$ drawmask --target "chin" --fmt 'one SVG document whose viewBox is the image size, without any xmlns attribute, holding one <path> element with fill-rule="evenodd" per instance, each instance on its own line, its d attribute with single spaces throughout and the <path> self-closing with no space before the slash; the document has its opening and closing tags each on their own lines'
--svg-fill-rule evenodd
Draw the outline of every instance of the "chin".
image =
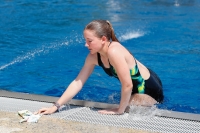
<svg viewBox="0 0 200 133">
<path fill-rule="evenodd" d="M 96 54 L 97 52 L 90 51 L 90 54 Z"/>
</svg>

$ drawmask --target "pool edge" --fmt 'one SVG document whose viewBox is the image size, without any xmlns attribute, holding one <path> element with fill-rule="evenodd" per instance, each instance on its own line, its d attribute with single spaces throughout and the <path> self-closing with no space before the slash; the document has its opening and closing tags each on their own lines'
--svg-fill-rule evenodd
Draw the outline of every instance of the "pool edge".
<svg viewBox="0 0 200 133">
<path fill-rule="evenodd" d="M 4 90 L 0 90 L 0 97 L 4 97 L 11 98 L 21 99 L 35 101 L 43 102 L 52 103 L 58 100 L 59 97 L 47 96 L 43 95 L 31 94 L 25 93 L 13 92 Z M 158 110 L 162 110 L 163 113 L 160 115 L 157 116 L 162 117 L 166 117 L 178 119 L 182 119 L 194 121 L 200 121 L 200 114 L 187 113 L 183 112 L 172 111 L 160 109 Z M 106 103 L 94 102 L 82 100 L 80 100 L 73 99 L 69 102 L 67 102 L 71 105 L 74 105 L 87 107 L 102 108 L 100 109 L 110 108 L 114 108 L 118 106 L 117 104 L 110 104 Z"/>
</svg>

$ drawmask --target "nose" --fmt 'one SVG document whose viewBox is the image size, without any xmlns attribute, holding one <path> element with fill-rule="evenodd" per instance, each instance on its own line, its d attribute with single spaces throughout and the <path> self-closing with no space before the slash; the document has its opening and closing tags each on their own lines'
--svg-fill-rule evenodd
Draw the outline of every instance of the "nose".
<svg viewBox="0 0 200 133">
<path fill-rule="evenodd" d="M 85 45 L 85 47 L 88 47 L 89 46 L 86 42 Z"/>
</svg>

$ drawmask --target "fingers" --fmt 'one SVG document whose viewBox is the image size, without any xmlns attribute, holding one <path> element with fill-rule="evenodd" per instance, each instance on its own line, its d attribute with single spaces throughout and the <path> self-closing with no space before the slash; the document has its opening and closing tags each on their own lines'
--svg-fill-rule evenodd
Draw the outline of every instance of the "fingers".
<svg viewBox="0 0 200 133">
<path fill-rule="evenodd" d="M 108 114 L 110 115 L 117 114 L 113 111 L 107 110 L 99 110 L 98 112 L 102 114 Z"/>
<path fill-rule="evenodd" d="M 120 113 L 118 110 L 118 108 L 113 108 L 115 109 L 103 110 L 99 110 L 98 112 L 102 114 L 115 115 L 119 115 L 124 113 Z"/>
<path fill-rule="evenodd" d="M 43 108 L 34 113 L 35 114 L 42 114 L 43 115 L 50 114 L 48 110 L 48 108 Z"/>
</svg>

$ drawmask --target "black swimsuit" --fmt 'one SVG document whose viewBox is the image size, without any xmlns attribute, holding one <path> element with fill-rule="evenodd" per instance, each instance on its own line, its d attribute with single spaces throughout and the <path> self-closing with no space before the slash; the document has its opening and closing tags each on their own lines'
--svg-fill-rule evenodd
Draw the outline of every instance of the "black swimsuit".
<svg viewBox="0 0 200 133">
<path fill-rule="evenodd" d="M 135 61 L 136 64 L 135 67 L 130 70 L 130 74 L 132 81 L 133 85 L 132 94 L 138 93 L 141 94 L 145 94 L 149 95 L 154 98 L 157 102 L 162 102 L 164 98 L 163 93 L 162 84 L 160 79 L 152 70 L 148 69 L 150 73 L 150 75 L 149 79 L 145 80 L 142 77 L 139 71 L 138 66 L 136 60 Z M 99 66 L 101 66 L 104 70 L 109 76 L 113 76 L 117 78 L 118 79 L 117 73 L 116 72 L 113 66 L 112 66 L 109 61 L 110 68 L 106 68 L 103 63 L 102 64 L 101 58 L 99 53 L 97 53 L 98 62 Z"/>
</svg>

